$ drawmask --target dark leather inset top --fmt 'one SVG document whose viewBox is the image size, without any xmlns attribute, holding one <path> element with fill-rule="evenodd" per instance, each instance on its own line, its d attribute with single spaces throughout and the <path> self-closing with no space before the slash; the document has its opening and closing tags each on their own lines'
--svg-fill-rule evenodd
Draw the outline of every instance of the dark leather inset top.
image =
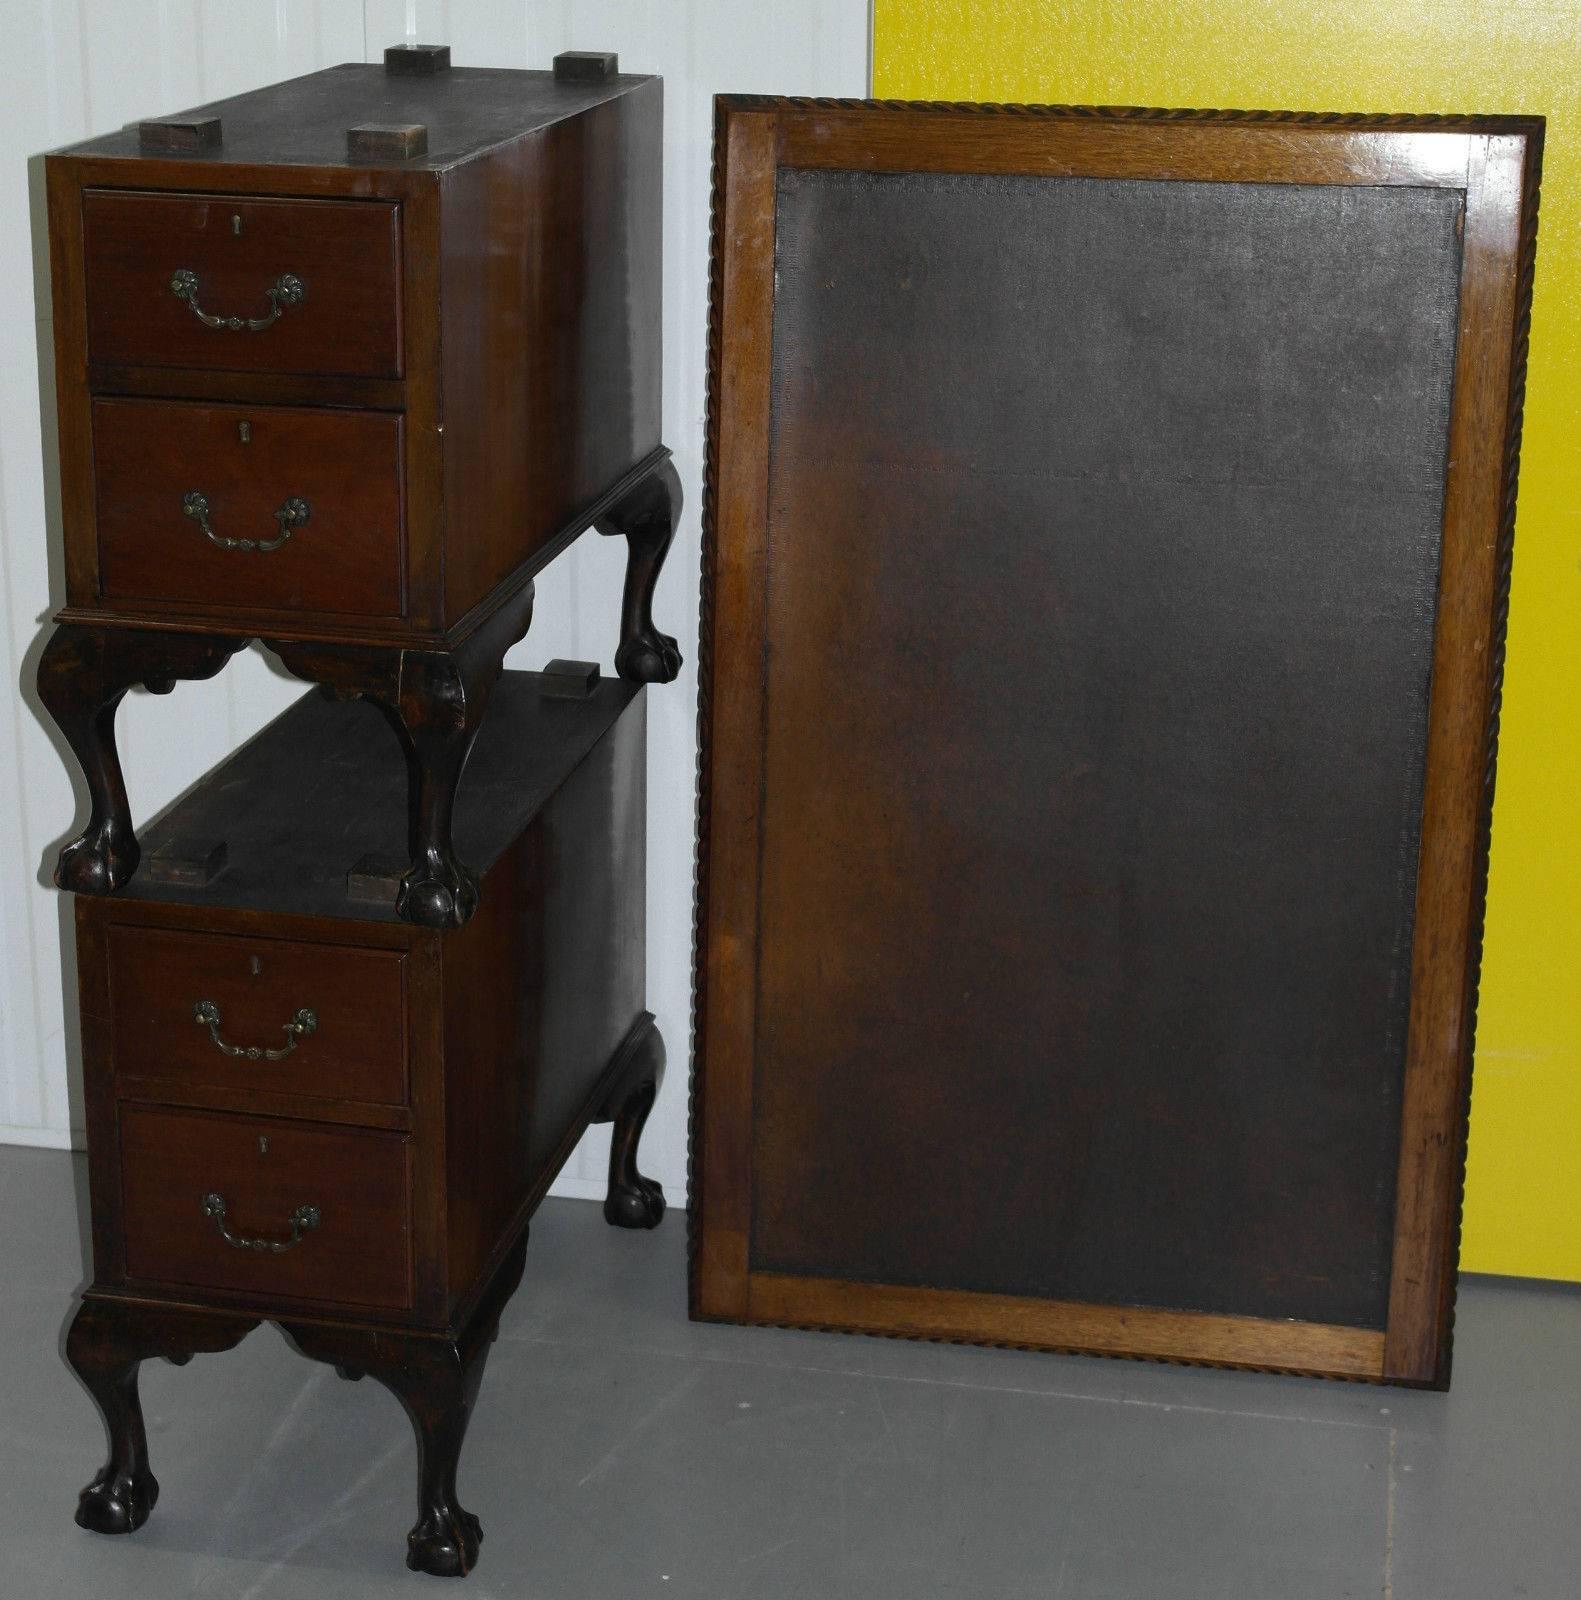
<svg viewBox="0 0 1581 1600">
<path fill-rule="evenodd" d="M 864 1280 L 1384 1326 L 1459 269 L 1460 194 L 1441 190 L 790 171 L 780 174 L 774 323 L 768 653 L 752 1251 L 753 1267 Z"/>
</svg>

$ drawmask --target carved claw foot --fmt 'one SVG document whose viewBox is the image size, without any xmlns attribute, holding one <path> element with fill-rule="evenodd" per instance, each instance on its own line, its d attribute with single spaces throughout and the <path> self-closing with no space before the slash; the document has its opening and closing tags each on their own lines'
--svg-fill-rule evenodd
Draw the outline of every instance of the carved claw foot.
<svg viewBox="0 0 1581 1600">
<path fill-rule="evenodd" d="M 238 638 L 69 624 L 57 627 L 40 657 L 37 678 L 39 696 L 79 763 L 89 791 L 92 812 L 83 833 L 60 852 L 53 878 L 60 888 L 81 894 L 108 895 L 123 886 L 134 874 L 140 857 L 115 739 L 115 714 L 126 693 L 139 682 L 160 693 L 169 692 L 176 680 L 213 677 L 244 641 Z"/>
<path fill-rule="evenodd" d="M 106 1465 L 88 1486 L 80 1492 L 75 1519 L 78 1526 L 100 1534 L 113 1535 L 132 1533 L 146 1522 L 158 1499 L 159 1486 L 152 1472 L 145 1466 L 139 1470 L 118 1468 L 112 1463 Z"/>
<path fill-rule="evenodd" d="M 631 1182 L 611 1185 L 604 1206 L 604 1215 L 609 1225 L 632 1229 L 651 1229 L 657 1227 L 665 1215 L 666 1203 L 662 1185 L 637 1173 Z"/>
<path fill-rule="evenodd" d="M 324 686 L 337 698 L 368 697 L 394 713 L 402 729 L 414 791 L 410 864 L 397 892 L 396 913 L 407 922 L 440 929 L 460 927 L 474 914 L 480 898 L 477 877 L 457 858 L 452 835 L 455 798 L 490 693 L 501 672 L 505 653 L 526 632 L 532 617 L 535 590 L 529 582 L 506 599 L 473 633 L 452 650 L 398 649 L 383 646 L 313 645 L 270 639 L 264 641 L 291 673 Z"/>
<path fill-rule="evenodd" d="M 605 536 L 622 535 L 628 540 L 628 561 L 623 597 L 620 641 L 614 661 L 620 678 L 645 683 L 666 683 L 676 679 L 683 661 L 675 639 L 658 631 L 653 622 L 652 605 L 657 582 L 682 510 L 682 490 L 673 463 L 667 459 L 594 524 Z"/>
<path fill-rule="evenodd" d="M 413 1426 L 417 1452 L 417 1521 L 408 1534 L 406 1564 L 410 1569 L 442 1577 L 462 1577 L 476 1565 L 483 1531 L 478 1518 L 459 1505 L 456 1483 L 459 1458 L 501 1309 L 521 1279 L 526 1249 L 525 1230 L 496 1274 L 466 1329 L 456 1336 L 418 1332 L 398 1333 L 343 1325 L 279 1323 L 289 1339 L 305 1356 L 331 1364 L 342 1378 L 372 1377 L 398 1397 Z"/>
<path fill-rule="evenodd" d="M 111 820 L 66 845 L 61 851 L 53 875 L 56 887 L 69 892 L 91 895 L 108 895 L 122 887 L 133 875 L 140 861 L 140 847 L 128 823 L 123 829 Z"/>
<path fill-rule="evenodd" d="M 464 1577 L 476 1564 L 483 1533 L 478 1517 L 456 1505 L 429 1507 L 408 1536 L 407 1564 L 410 1569 L 441 1577 Z"/>
<path fill-rule="evenodd" d="M 183 1364 L 193 1352 L 230 1349 L 256 1325 L 254 1319 L 187 1308 L 128 1307 L 88 1295 L 79 1306 L 67 1336 L 65 1357 L 100 1409 L 108 1434 L 109 1456 L 105 1465 L 80 1494 L 75 1519 L 82 1528 L 102 1534 L 129 1534 L 146 1522 L 159 1497 L 159 1486 L 149 1466 L 145 1429 L 138 1394 L 138 1373 L 142 1361 L 160 1356 Z"/>
<path fill-rule="evenodd" d="M 597 1120 L 612 1120 L 608 1186 L 603 1212 L 609 1225 L 633 1229 L 652 1229 L 660 1223 L 666 1210 L 662 1187 L 638 1171 L 637 1154 L 641 1136 L 663 1078 L 666 1056 L 663 1040 L 651 1016 L 646 1013 L 628 1040 L 624 1052 L 625 1062 Z"/>
<path fill-rule="evenodd" d="M 646 683 L 667 683 L 675 680 L 684 662 L 675 639 L 659 631 L 650 623 L 622 641 L 615 655 L 616 673 L 625 680 Z"/>
<path fill-rule="evenodd" d="M 452 854 L 446 859 L 428 859 L 414 865 L 402 879 L 397 896 L 396 913 L 407 922 L 440 929 L 461 927 L 472 915 L 478 906 L 479 892 L 476 879 Z"/>
</svg>

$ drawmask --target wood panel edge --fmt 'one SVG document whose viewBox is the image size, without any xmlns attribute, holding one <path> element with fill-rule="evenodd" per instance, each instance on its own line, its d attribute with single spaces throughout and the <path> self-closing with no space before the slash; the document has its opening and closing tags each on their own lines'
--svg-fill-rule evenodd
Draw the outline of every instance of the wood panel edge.
<svg viewBox="0 0 1581 1600">
<path fill-rule="evenodd" d="M 1028 1298 L 952 1290 L 869 1284 L 755 1271 L 750 1274 L 747 1317 L 750 1322 L 1135 1359 L 1147 1359 L 1373 1381 L 1383 1380 L 1385 1334 L 1377 1330 L 1306 1322 Z"/>
<path fill-rule="evenodd" d="M 1479 407 L 1503 414 L 1500 434 L 1481 451 L 1454 449 L 1450 487 L 1470 508 L 1458 513 L 1445 495 L 1446 574 L 1453 515 L 1466 521 L 1458 536 L 1486 575 L 1482 595 L 1472 597 L 1480 684 L 1474 700 L 1478 737 L 1443 758 L 1461 757 L 1463 787 L 1475 789 L 1474 812 L 1461 880 L 1450 884 L 1441 911 L 1461 917 L 1465 940 L 1456 972 L 1444 976 L 1456 986 L 1456 1016 L 1441 1024 L 1438 1057 L 1429 1058 L 1430 1018 L 1417 1007 L 1431 950 L 1421 939 L 1423 925 L 1433 928 L 1432 881 L 1419 879 L 1417 946 L 1413 951 L 1413 1006 L 1397 1182 L 1396 1223 L 1385 1356 L 1387 1378 L 1447 1389 L 1450 1378 L 1478 990 L 1480 976 L 1536 247 L 1543 125 L 1540 118 L 1531 127 L 1489 133 L 1474 158 L 1466 202 L 1465 249 L 1479 275 L 1472 282 L 1473 303 L 1464 304 L 1451 438 L 1458 418 Z M 1433 702 L 1437 713 L 1442 682 L 1435 658 Z M 1440 589 L 1440 617 L 1449 596 Z M 1429 744 L 1429 780 L 1435 756 Z"/>
<path fill-rule="evenodd" d="M 750 1077 L 737 1054 L 728 1103 L 720 1104 L 721 1085 L 707 1095 L 710 1059 L 719 1077 L 724 1027 L 716 1001 L 717 938 L 725 921 L 716 902 L 723 879 L 713 876 L 715 768 L 715 658 L 721 644 L 716 594 L 721 582 L 721 523 L 754 495 L 753 489 L 722 477 L 722 441 L 734 425 L 742 376 L 731 363 L 740 336 L 726 341 L 726 302 L 740 295 L 732 261 L 738 240 L 732 219 L 750 199 L 769 202 L 769 252 L 778 138 L 778 116 L 755 110 L 739 114 L 731 97 L 716 97 L 711 200 L 698 684 L 698 753 L 694 881 L 693 1068 L 688 1124 L 688 1271 L 690 1311 L 697 1317 L 741 1315 L 746 1307 L 748 1257 Z M 760 332 L 748 378 L 760 380 L 763 392 L 747 402 L 767 407 L 768 330 L 756 327 L 772 310 L 766 301 L 751 305 L 745 342 L 749 349 Z M 737 695 L 762 697 L 761 663 L 752 682 L 738 684 Z M 763 503 L 753 515 L 766 518 L 766 484 L 755 498 Z M 754 808 L 750 854 L 757 854 Z M 750 1017 L 751 996 L 738 1000 Z M 755 936 L 749 962 L 755 973 Z"/>
</svg>

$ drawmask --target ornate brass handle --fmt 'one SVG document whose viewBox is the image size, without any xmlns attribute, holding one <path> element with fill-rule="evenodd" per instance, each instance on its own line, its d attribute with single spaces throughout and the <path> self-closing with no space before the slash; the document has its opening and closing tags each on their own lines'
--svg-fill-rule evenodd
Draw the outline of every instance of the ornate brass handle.
<svg viewBox="0 0 1581 1600">
<path fill-rule="evenodd" d="M 269 313 L 260 318 L 225 317 L 206 312 L 199 306 L 197 298 L 199 286 L 197 273 L 183 267 L 172 274 L 169 284 L 172 293 L 185 304 L 206 327 L 235 331 L 260 331 L 275 323 L 285 307 L 299 304 L 305 297 L 305 284 L 292 273 L 283 274 L 265 291 L 271 307 Z"/>
<path fill-rule="evenodd" d="M 291 1231 L 289 1239 L 277 1240 L 233 1234 L 226 1225 L 227 1203 L 219 1193 L 210 1192 L 201 1197 L 200 1212 L 214 1221 L 221 1236 L 227 1244 L 240 1249 L 249 1249 L 260 1252 L 282 1253 L 301 1243 L 304 1234 L 317 1228 L 321 1220 L 321 1211 L 316 1205 L 306 1204 L 297 1207 L 287 1220 Z"/>
<path fill-rule="evenodd" d="M 306 1008 L 299 1009 L 291 1021 L 283 1025 L 288 1041 L 283 1047 L 268 1049 L 261 1046 L 240 1047 L 229 1044 L 220 1037 L 221 1014 L 217 1005 L 208 999 L 197 1003 L 194 1008 L 194 1020 L 200 1026 L 207 1026 L 212 1041 L 219 1050 L 228 1056 L 256 1060 L 279 1060 L 290 1054 L 296 1047 L 299 1039 L 316 1031 L 318 1023 L 315 1012 Z"/>
<path fill-rule="evenodd" d="M 210 505 L 205 495 L 195 490 L 184 494 L 182 501 L 182 512 L 197 522 L 209 540 L 222 549 L 265 553 L 278 549 L 285 544 L 295 529 L 306 524 L 310 518 L 310 506 L 306 500 L 297 496 L 288 497 L 273 514 L 280 531 L 277 537 L 271 540 L 240 539 L 216 535 L 209 521 Z"/>
</svg>

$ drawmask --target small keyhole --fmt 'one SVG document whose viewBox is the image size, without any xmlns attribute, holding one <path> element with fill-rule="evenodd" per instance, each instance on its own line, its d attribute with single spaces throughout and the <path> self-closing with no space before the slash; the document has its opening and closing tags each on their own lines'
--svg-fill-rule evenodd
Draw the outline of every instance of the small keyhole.
<svg viewBox="0 0 1581 1600">
<path fill-rule="evenodd" d="M 256 977 L 261 974 L 261 960 L 255 955 L 250 958 L 250 971 L 252 976 Z"/>
<path fill-rule="evenodd" d="M 249 421 L 242 421 L 238 423 L 238 434 L 240 442 L 244 445 L 251 443 L 251 426 Z"/>
<path fill-rule="evenodd" d="M 240 214 L 233 214 L 231 221 L 232 231 L 234 236 L 240 236 L 242 229 L 242 219 Z"/>
<path fill-rule="evenodd" d="M 269 1140 L 267 1136 L 259 1136 L 259 1153 L 265 1156 L 269 1150 Z"/>
</svg>

